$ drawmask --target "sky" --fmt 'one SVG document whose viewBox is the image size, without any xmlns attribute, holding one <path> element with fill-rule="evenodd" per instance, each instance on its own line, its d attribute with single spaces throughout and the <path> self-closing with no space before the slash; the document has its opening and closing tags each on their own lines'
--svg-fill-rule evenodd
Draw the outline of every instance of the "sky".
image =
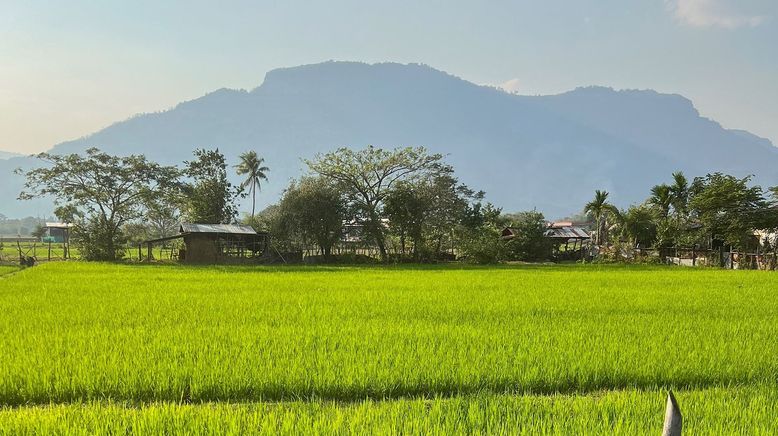
<svg viewBox="0 0 778 436">
<path fill-rule="evenodd" d="M 0 150 L 29 154 L 42 151 L 62 141 L 78 138 L 138 113 L 161 111 L 219 88 L 255 89 L 271 69 L 335 60 L 423 63 L 479 84 L 500 85 L 512 92 L 530 95 L 560 93 L 580 86 L 600 85 L 623 89 L 648 89 L 681 94 L 693 100 L 702 115 L 719 121 L 724 127 L 744 129 L 778 142 L 778 0 L 627 0 L 513 1 L 405 0 L 381 1 L 347 0 L 164 1 L 74 0 L 66 1 L 0 0 Z"/>
</svg>

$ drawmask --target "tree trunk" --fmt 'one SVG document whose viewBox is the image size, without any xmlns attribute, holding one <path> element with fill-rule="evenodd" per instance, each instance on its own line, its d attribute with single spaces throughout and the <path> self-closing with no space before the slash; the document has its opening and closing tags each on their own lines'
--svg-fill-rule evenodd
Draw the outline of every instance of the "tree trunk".
<svg viewBox="0 0 778 436">
<path fill-rule="evenodd" d="M 369 210 L 368 211 L 370 218 L 370 231 L 378 246 L 381 260 L 382 262 L 386 262 L 388 258 L 386 249 L 385 244 L 383 230 L 379 217 L 375 209 L 375 205 L 369 205 Z"/>
<path fill-rule="evenodd" d="M 255 208 L 256 190 L 256 180 L 254 180 L 252 184 L 252 205 L 251 222 L 252 226 L 254 223 Z"/>
</svg>

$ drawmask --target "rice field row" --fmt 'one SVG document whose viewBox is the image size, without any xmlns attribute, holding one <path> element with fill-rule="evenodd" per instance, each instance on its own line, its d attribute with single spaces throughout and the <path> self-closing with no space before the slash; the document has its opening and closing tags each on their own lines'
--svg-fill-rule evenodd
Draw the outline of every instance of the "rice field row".
<svg viewBox="0 0 778 436">
<path fill-rule="evenodd" d="M 631 390 L 581 395 L 522 396 L 502 395 L 481 395 L 443 399 L 403 399 L 392 401 L 365 400 L 343 403 L 325 401 L 245 404 L 209 403 L 194 405 L 162 403 L 140 406 L 107 402 L 45 406 L 0 410 L 0 433 L 17 434 L 232 434 L 432 434 L 442 435 L 463 434 L 604 434 L 655 435 L 660 433 L 663 417 L 664 392 Z M 680 393 L 677 398 L 686 412 L 686 434 L 774 434 L 778 426 L 776 422 L 778 395 L 773 388 L 718 388 Z"/>
<path fill-rule="evenodd" d="M 629 434 L 659 431 L 666 389 L 674 388 L 694 427 L 708 433 L 750 425 L 765 430 L 778 428 L 774 419 L 778 376 L 778 275 L 763 272 L 621 266 L 292 268 L 200 267 L 94 264 L 67 262 L 28 268 L 0 282 L 0 408 L 0 430 L 110 426 L 121 429 L 210 428 L 265 428 L 271 433 L 310 429 L 315 432 L 420 433 L 496 432 L 525 427 L 527 433 L 567 433 L 575 429 Z"/>
</svg>

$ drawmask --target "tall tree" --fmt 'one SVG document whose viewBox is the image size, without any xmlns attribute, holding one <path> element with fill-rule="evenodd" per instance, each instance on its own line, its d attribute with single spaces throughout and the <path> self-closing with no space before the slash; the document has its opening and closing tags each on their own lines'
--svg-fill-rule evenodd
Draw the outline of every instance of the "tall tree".
<svg viewBox="0 0 778 436">
<path fill-rule="evenodd" d="M 651 190 L 651 195 L 648 200 L 649 204 L 656 208 L 661 218 L 666 219 L 669 215 L 673 200 L 672 190 L 671 187 L 665 184 L 653 186 Z"/>
<path fill-rule="evenodd" d="M 632 206 L 626 211 L 618 214 L 622 235 L 628 239 L 633 247 L 649 247 L 656 240 L 657 234 L 657 224 L 655 223 L 653 211 L 645 206 Z"/>
<path fill-rule="evenodd" d="M 179 172 L 175 167 L 164 167 L 149 161 L 143 156 L 134 155 L 123 157 L 109 155 L 91 147 L 84 156 L 78 154 L 60 155 L 41 153 L 37 157 L 49 165 L 26 172 L 26 185 L 18 198 L 29 199 L 43 195 L 53 196 L 60 212 L 72 219 L 80 215 L 85 218 L 75 229 L 82 256 L 89 260 L 115 260 L 123 254 L 122 242 L 124 237 L 121 231 L 123 224 L 143 216 L 145 199 L 158 196 L 177 183 Z"/>
<path fill-rule="evenodd" d="M 379 249 L 382 261 L 388 260 L 385 241 L 385 227 L 381 217 L 383 204 L 388 192 L 397 181 L 421 175 L 438 167 L 442 156 L 438 154 L 430 154 L 422 147 L 414 148 L 410 147 L 386 150 L 369 146 L 364 149 L 356 151 L 346 148 L 341 148 L 333 152 L 322 155 L 317 155 L 315 159 L 305 161 L 313 172 L 338 183 L 349 192 L 355 205 L 360 209 L 365 218 L 366 229 L 373 238 Z"/>
<path fill-rule="evenodd" d="M 192 181 L 183 185 L 183 191 L 185 199 L 185 214 L 190 221 L 197 223 L 219 224 L 233 222 L 237 215 L 235 199 L 242 195 L 242 188 L 233 186 L 228 180 L 226 159 L 218 149 L 214 150 L 197 149 L 194 153 L 195 160 L 185 162 L 185 173 Z"/>
<path fill-rule="evenodd" d="M 424 219 L 429 209 L 428 194 L 419 186 L 412 183 L 400 182 L 390 190 L 385 200 L 384 212 L 389 220 L 390 229 L 399 237 L 401 254 L 406 254 L 406 240 L 410 239 L 412 250 L 414 257 L 418 254 L 418 249 L 423 243 L 422 239 Z"/>
<path fill-rule="evenodd" d="M 320 177 L 308 177 L 292 183 L 285 193 L 279 205 L 280 217 L 289 232 L 293 232 L 302 239 L 303 244 L 311 242 L 317 245 L 325 259 L 331 259 L 332 248 L 342 235 L 343 222 L 347 215 L 347 204 L 343 194 L 329 181 Z"/>
<path fill-rule="evenodd" d="M 688 210 L 689 192 L 689 182 L 683 172 L 672 172 L 673 184 L 669 186 L 672 197 L 672 204 L 675 214 L 681 216 L 685 216 Z"/>
<path fill-rule="evenodd" d="M 264 158 L 259 157 L 255 151 L 241 153 L 239 164 L 235 166 L 237 174 L 246 177 L 240 186 L 244 189 L 248 187 L 250 193 L 252 197 L 252 206 L 251 219 L 254 219 L 255 212 L 256 192 L 261 189 L 260 181 L 268 181 L 267 174 L 270 170 L 269 167 L 263 165 Z"/>
<path fill-rule="evenodd" d="M 750 177 L 739 178 L 719 173 L 714 173 L 706 176 L 695 178 L 691 188 L 690 209 L 708 232 L 711 238 L 720 239 L 734 247 L 746 250 L 754 238 L 754 230 L 769 228 L 772 210 L 769 205 L 760 186 L 749 186 Z"/>
<path fill-rule="evenodd" d="M 595 239 L 594 243 L 597 245 L 601 245 L 606 241 L 607 227 L 607 216 L 615 211 L 617 212 L 617 209 L 607 201 L 609 194 L 607 191 L 596 190 L 594 199 L 586 204 L 583 213 L 590 214 L 594 217 L 596 226 Z"/>
</svg>

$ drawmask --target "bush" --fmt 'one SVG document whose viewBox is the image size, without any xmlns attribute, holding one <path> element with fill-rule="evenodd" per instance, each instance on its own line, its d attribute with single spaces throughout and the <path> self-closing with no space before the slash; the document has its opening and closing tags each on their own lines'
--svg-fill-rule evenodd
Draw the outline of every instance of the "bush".
<svg viewBox="0 0 778 436">
<path fill-rule="evenodd" d="M 78 226 L 74 227 L 74 236 L 73 241 L 75 246 L 79 249 L 81 257 L 85 260 L 96 261 L 112 261 L 121 259 L 124 255 L 124 246 L 127 240 L 125 236 L 120 229 L 116 229 L 112 224 L 96 217 Z"/>
<path fill-rule="evenodd" d="M 461 258 L 465 261 L 470 263 L 483 264 L 496 263 L 504 259 L 505 255 L 505 244 L 500 238 L 500 234 L 496 229 L 488 228 L 481 228 L 475 230 L 461 241 L 460 248 L 462 253 Z"/>
<path fill-rule="evenodd" d="M 507 260 L 534 261 L 546 260 L 550 258 L 552 247 L 552 242 L 545 235 L 547 228 L 543 214 L 535 211 L 523 212 L 515 215 L 511 226 L 517 229 L 517 235 L 506 243 L 505 252 Z"/>
</svg>

